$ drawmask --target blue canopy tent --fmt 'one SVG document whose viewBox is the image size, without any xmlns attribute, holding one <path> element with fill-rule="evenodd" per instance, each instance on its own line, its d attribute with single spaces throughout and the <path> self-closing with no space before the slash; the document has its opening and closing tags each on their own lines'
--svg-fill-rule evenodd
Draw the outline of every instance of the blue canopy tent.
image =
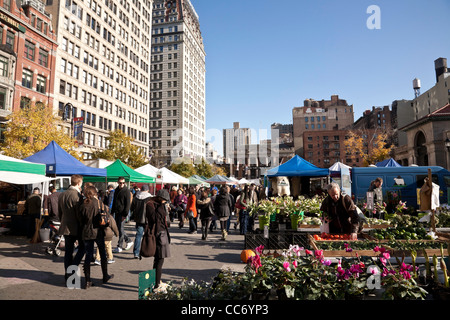
<svg viewBox="0 0 450 320">
<path fill-rule="evenodd" d="M 52 141 L 42 150 L 31 156 L 24 159 L 26 161 L 37 163 L 41 163 L 46 165 L 46 175 L 63 176 L 67 176 L 75 174 L 79 174 L 83 176 L 93 176 L 106 177 L 107 173 L 106 169 L 89 167 L 85 165 L 64 150 L 54 141 Z"/>
<path fill-rule="evenodd" d="M 277 167 L 271 169 L 267 171 L 267 177 L 285 176 L 292 177 L 296 176 L 313 177 L 320 177 L 329 176 L 330 172 L 329 169 L 320 168 L 314 165 L 297 155 L 296 154 L 293 158 Z"/>
<path fill-rule="evenodd" d="M 391 158 L 388 159 L 384 160 L 375 164 L 377 168 L 378 167 L 403 167 L 393 159 Z"/>
</svg>

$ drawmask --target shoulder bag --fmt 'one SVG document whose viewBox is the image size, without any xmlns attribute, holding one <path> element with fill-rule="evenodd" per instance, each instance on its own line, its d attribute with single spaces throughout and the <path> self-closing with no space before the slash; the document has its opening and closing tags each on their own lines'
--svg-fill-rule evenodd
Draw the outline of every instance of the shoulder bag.
<svg viewBox="0 0 450 320">
<path fill-rule="evenodd" d="M 156 245 L 155 228 L 155 223 L 151 231 L 150 228 L 148 224 L 147 224 L 145 228 L 141 243 L 140 253 L 140 257 L 151 257 L 155 256 L 156 250 Z"/>
</svg>

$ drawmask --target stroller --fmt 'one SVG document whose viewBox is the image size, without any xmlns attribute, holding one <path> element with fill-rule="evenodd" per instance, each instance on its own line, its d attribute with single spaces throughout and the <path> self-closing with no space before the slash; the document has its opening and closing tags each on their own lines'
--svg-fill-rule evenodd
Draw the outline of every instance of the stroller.
<svg viewBox="0 0 450 320">
<path fill-rule="evenodd" d="M 62 236 L 58 235 L 59 228 L 61 223 L 58 221 L 50 221 L 49 225 L 51 230 L 51 235 L 50 239 L 51 245 L 46 249 L 46 253 L 52 255 L 60 256 L 61 255 L 61 251 L 59 248 L 61 244 L 62 241 L 64 241 L 64 236 Z"/>
</svg>

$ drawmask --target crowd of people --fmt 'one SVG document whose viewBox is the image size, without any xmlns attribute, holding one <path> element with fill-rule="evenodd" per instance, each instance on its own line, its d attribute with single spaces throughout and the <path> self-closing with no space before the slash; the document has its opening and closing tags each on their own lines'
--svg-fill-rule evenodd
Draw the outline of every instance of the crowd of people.
<svg viewBox="0 0 450 320">
<path fill-rule="evenodd" d="M 108 273 L 108 264 L 114 263 L 113 253 L 118 253 L 133 248 L 134 258 L 141 259 L 141 244 L 146 228 L 154 229 L 156 238 L 156 251 L 154 255 L 153 268 L 156 272 L 154 291 L 159 289 L 161 282 L 162 267 L 165 258 L 170 257 L 170 239 L 169 228 L 172 222 L 181 230 L 188 223 L 188 233 L 197 234 L 199 223 L 201 230 L 201 240 L 207 240 L 210 233 L 220 229 L 221 240 L 225 241 L 230 231 L 232 216 L 237 216 L 233 228 L 242 235 L 253 231 L 255 227 L 253 218 L 249 213 L 248 207 L 266 198 L 263 187 L 250 184 L 238 186 L 223 185 L 207 187 L 197 186 L 166 186 L 153 195 L 149 191 L 149 184 L 142 184 L 128 187 L 124 177 L 119 177 L 116 188 L 110 184 L 105 192 L 99 190 L 90 182 L 83 183 L 83 177 L 79 175 L 72 175 L 69 189 L 58 193 L 54 187 L 49 188 L 50 194 L 45 196 L 43 204 L 46 219 L 60 221 L 59 235 L 64 236 L 65 244 L 64 264 L 66 284 L 71 275 L 68 271 L 70 266 L 78 266 L 84 258 L 83 267 L 86 289 L 93 285 L 91 277 L 91 262 L 101 266 L 104 284 L 115 276 Z M 356 207 L 350 197 L 342 193 L 338 184 L 332 183 L 327 186 L 327 195 L 320 208 L 329 225 L 329 233 L 349 233 L 355 240 L 361 228 L 361 222 Z M 35 189 L 26 202 L 25 209 L 28 214 L 39 215 L 41 203 L 39 189 Z M 373 181 L 369 190 L 377 194 L 376 201 L 380 201 L 382 178 Z M 135 221 L 135 233 L 133 242 L 132 236 L 126 233 L 124 226 L 130 220 Z M 113 250 L 112 243 L 114 236 L 118 237 L 117 246 Z"/>
<path fill-rule="evenodd" d="M 84 288 L 89 289 L 94 283 L 91 278 L 91 264 L 100 265 L 104 284 L 113 279 L 114 275 L 108 273 L 108 264 L 114 263 L 114 254 L 131 249 L 135 259 L 142 259 L 140 252 L 145 227 L 155 228 L 155 234 L 157 239 L 153 267 L 156 271 L 155 290 L 160 286 L 162 269 L 165 258 L 170 257 L 170 239 L 169 228 L 172 223 L 181 230 L 187 222 L 187 233 L 196 234 L 201 228 L 201 239 L 206 241 L 210 233 L 220 230 L 222 240 L 226 240 L 227 236 L 230 231 L 232 216 L 237 215 L 234 229 L 242 235 L 254 229 L 254 222 L 247 210 L 248 206 L 256 203 L 265 196 L 262 188 L 253 184 L 242 186 L 221 185 L 208 187 L 196 186 L 166 186 L 153 196 L 150 192 L 148 183 L 128 187 L 124 176 L 117 179 L 117 187 L 109 184 L 106 191 L 99 190 L 90 182 L 83 182 L 83 175 L 72 175 L 69 188 L 62 192 L 57 192 L 54 186 L 50 186 L 49 194 L 41 201 L 40 190 L 36 188 L 26 202 L 26 210 L 37 217 L 43 204 L 45 223 L 56 220 L 60 225 L 58 233 L 63 236 L 65 245 L 64 256 L 65 282 L 69 281 L 71 274 L 69 267 L 82 265 L 85 279 Z M 124 226 L 128 221 L 135 221 L 135 234 L 131 235 L 126 232 Z M 114 249 L 111 242 L 117 236 L 117 244 Z"/>
</svg>

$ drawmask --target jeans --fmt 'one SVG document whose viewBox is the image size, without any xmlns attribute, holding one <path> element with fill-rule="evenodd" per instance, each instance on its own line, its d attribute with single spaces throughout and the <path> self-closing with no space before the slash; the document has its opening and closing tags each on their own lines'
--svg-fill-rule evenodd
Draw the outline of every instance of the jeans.
<svg viewBox="0 0 450 320">
<path fill-rule="evenodd" d="M 197 217 L 193 218 L 189 218 L 189 228 L 190 232 L 197 231 Z"/>
<path fill-rule="evenodd" d="M 66 235 L 64 236 L 65 244 L 65 250 L 64 261 L 65 273 L 66 273 L 69 266 L 74 265 L 78 266 L 80 263 L 82 259 L 85 254 L 85 247 L 84 243 L 81 239 L 80 237 L 71 235 Z M 74 258 L 73 256 L 74 248 L 74 244 L 78 239 L 78 249 L 76 254 Z"/>
<path fill-rule="evenodd" d="M 123 242 L 125 241 L 126 243 L 130 242 L 130 239 L 124 230 L 125 220 L 121 220 L 123 219 L 121 215 L 120 217 L 119 214 L 116 220 L 117 227 L 119 231 L 119 238 L 117 246 L 118 247 L 122 248 Z"/>
<path fill-rule="evenodd" d="M 248 230 L 249 224 L 249 214 L 247 210 L 241 210 L 239 215 L 240 227 L 240 233 L 241 235 L 245 235 Z"/>
<path fill-rule="evenodd" d="M 140 252 L 141 241 L 143 236 L 145 226 L 140 224 L 136 224 L 136 233 L 134 245 L 134 249 L 133 250 L 134 256 L 139 256 Z"/>
</svg>

